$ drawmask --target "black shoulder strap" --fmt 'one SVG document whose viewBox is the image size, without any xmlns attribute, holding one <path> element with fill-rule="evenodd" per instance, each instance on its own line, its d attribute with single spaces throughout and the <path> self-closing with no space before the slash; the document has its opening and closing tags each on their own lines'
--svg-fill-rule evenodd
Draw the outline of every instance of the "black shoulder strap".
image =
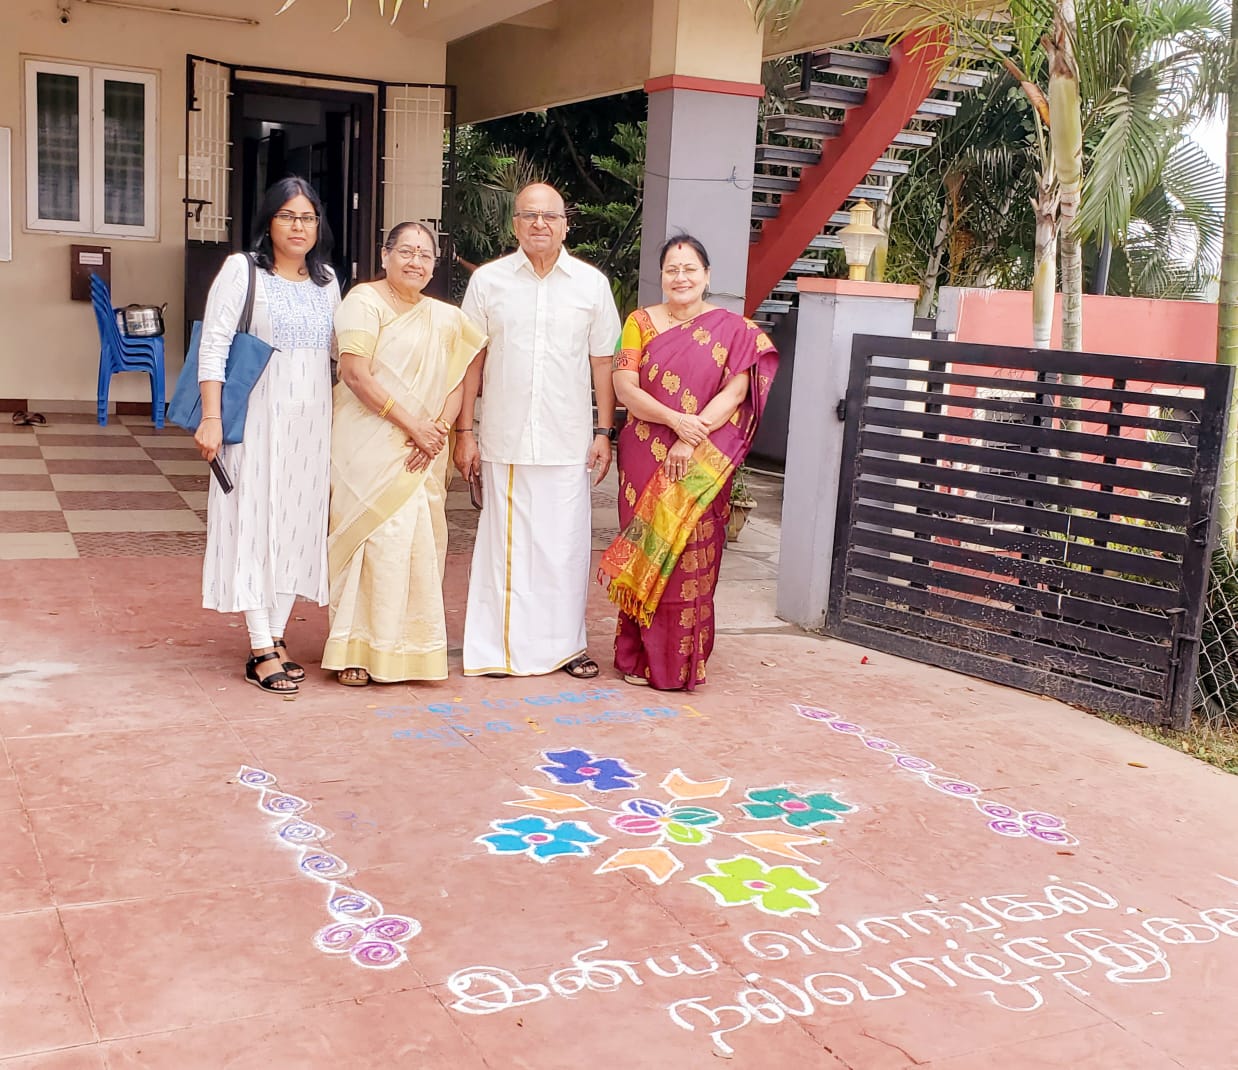
<svg viewBox="0 0 1238 1070">
<path fill-rule="evenodd" d="M 251 254 L 245 253 L 248 267 L 248 284 L 246 301 L 237 328 L 237 333 L 248 333 L 251 325 L 255 298 L 256 280 L 256 262 Z"/>
</svg>

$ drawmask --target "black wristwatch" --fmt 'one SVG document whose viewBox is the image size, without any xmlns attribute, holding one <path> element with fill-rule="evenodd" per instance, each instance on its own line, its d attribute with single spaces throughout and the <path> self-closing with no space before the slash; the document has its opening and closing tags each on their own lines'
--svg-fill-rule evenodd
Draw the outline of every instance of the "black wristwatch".
<svg viewBox="0 0 1238 1070">
<path fill-rule="evenodd" d="M 613 427 L 594 427 L 593 432 L 594 436 L 604 435 L 613 443 L 617 437 L 617 429 Z"/>
</svg>

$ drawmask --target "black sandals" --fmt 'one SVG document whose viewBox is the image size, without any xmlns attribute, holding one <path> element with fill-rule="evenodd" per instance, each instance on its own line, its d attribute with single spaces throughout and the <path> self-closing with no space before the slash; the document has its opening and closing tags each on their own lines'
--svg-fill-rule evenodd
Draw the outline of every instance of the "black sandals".
<svg viewBox="0 0 1238 1070">
<path fill-rule="evenodd" d="M 283 671 L 274 672 L 264 678 L 260 677 L 257 672 L 257 665 L 273 660 L 280 661 L 280 655 L 275 651 L 271 651 L 265 654 L 251 656 L 246 663 L 245 679 L 267 692 L 285 695 L 290 695 L 298 693 L 299 687 L 289 676 L 287 672 Z M 277 686 L 281 684 L 291 684 L 292 686 Z"/>
<path fill-rule="evenodd" d="M 282 662 L 282 667 L 290 680 L 296 683 L 302 682 L 305 678 L 305 670 L 300 664 L 286 658 L 287 647 L 284 639 L 272 637 L 272 644 L 278 653 L 282 648 L 284 652 L 281 656 L 285 658 Z"/>
<path fill-rule="evenodd" d="M 587 654 L 582 654 L 563 666 L 562 670 L 577 679 L 591 679 L 597 677 L 600 670 L 598 664 Z"/>
</svg>

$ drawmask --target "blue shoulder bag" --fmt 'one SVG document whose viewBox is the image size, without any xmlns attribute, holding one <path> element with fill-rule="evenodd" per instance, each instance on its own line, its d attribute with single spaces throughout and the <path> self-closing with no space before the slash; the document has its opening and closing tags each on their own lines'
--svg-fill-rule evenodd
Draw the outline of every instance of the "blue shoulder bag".
<svg viewBox="0 0 1238 1070">
<path fill-rule="evenodd" d="M 249 271 L 247 298 L 226 361 L 221 407 L 224 445 L 242 443 L 250 393 L 266 368 L 274 348 L 250 332 L 256 286 L 256 265 L 252 256 L 246 254 Z M 202 404 L 198 374 L 199 351 L 202 327 L 201 321 L 194 321 L 190 343 L 166 416 L 168 420 L 189 431 L 196 431 L 201 419 Z"/>
</svg>

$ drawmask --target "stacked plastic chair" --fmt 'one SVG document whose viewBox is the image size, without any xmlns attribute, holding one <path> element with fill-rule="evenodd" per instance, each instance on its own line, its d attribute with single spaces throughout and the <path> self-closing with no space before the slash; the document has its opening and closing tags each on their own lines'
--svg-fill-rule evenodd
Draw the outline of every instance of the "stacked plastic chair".
<svg viewBox="0 0 1238 1070">
<path fill-rule="evenodd" d="M 156 428 L 163 428 L 165 407 L 164 342 L 162 337 L 130 337 L 122 333 L 117 322 L 117 310 L 112 307 L 110 288 L 98 275 L 91 273 L 91 295 L 100 338 L 100 358 L 97 403 L 97 418 L 100 425 L 107 425 L 108 398 L 111 378 L 116 372 L 131 371 L 145 372 L 151 377 L 152 419 Z"/>
</svg>

